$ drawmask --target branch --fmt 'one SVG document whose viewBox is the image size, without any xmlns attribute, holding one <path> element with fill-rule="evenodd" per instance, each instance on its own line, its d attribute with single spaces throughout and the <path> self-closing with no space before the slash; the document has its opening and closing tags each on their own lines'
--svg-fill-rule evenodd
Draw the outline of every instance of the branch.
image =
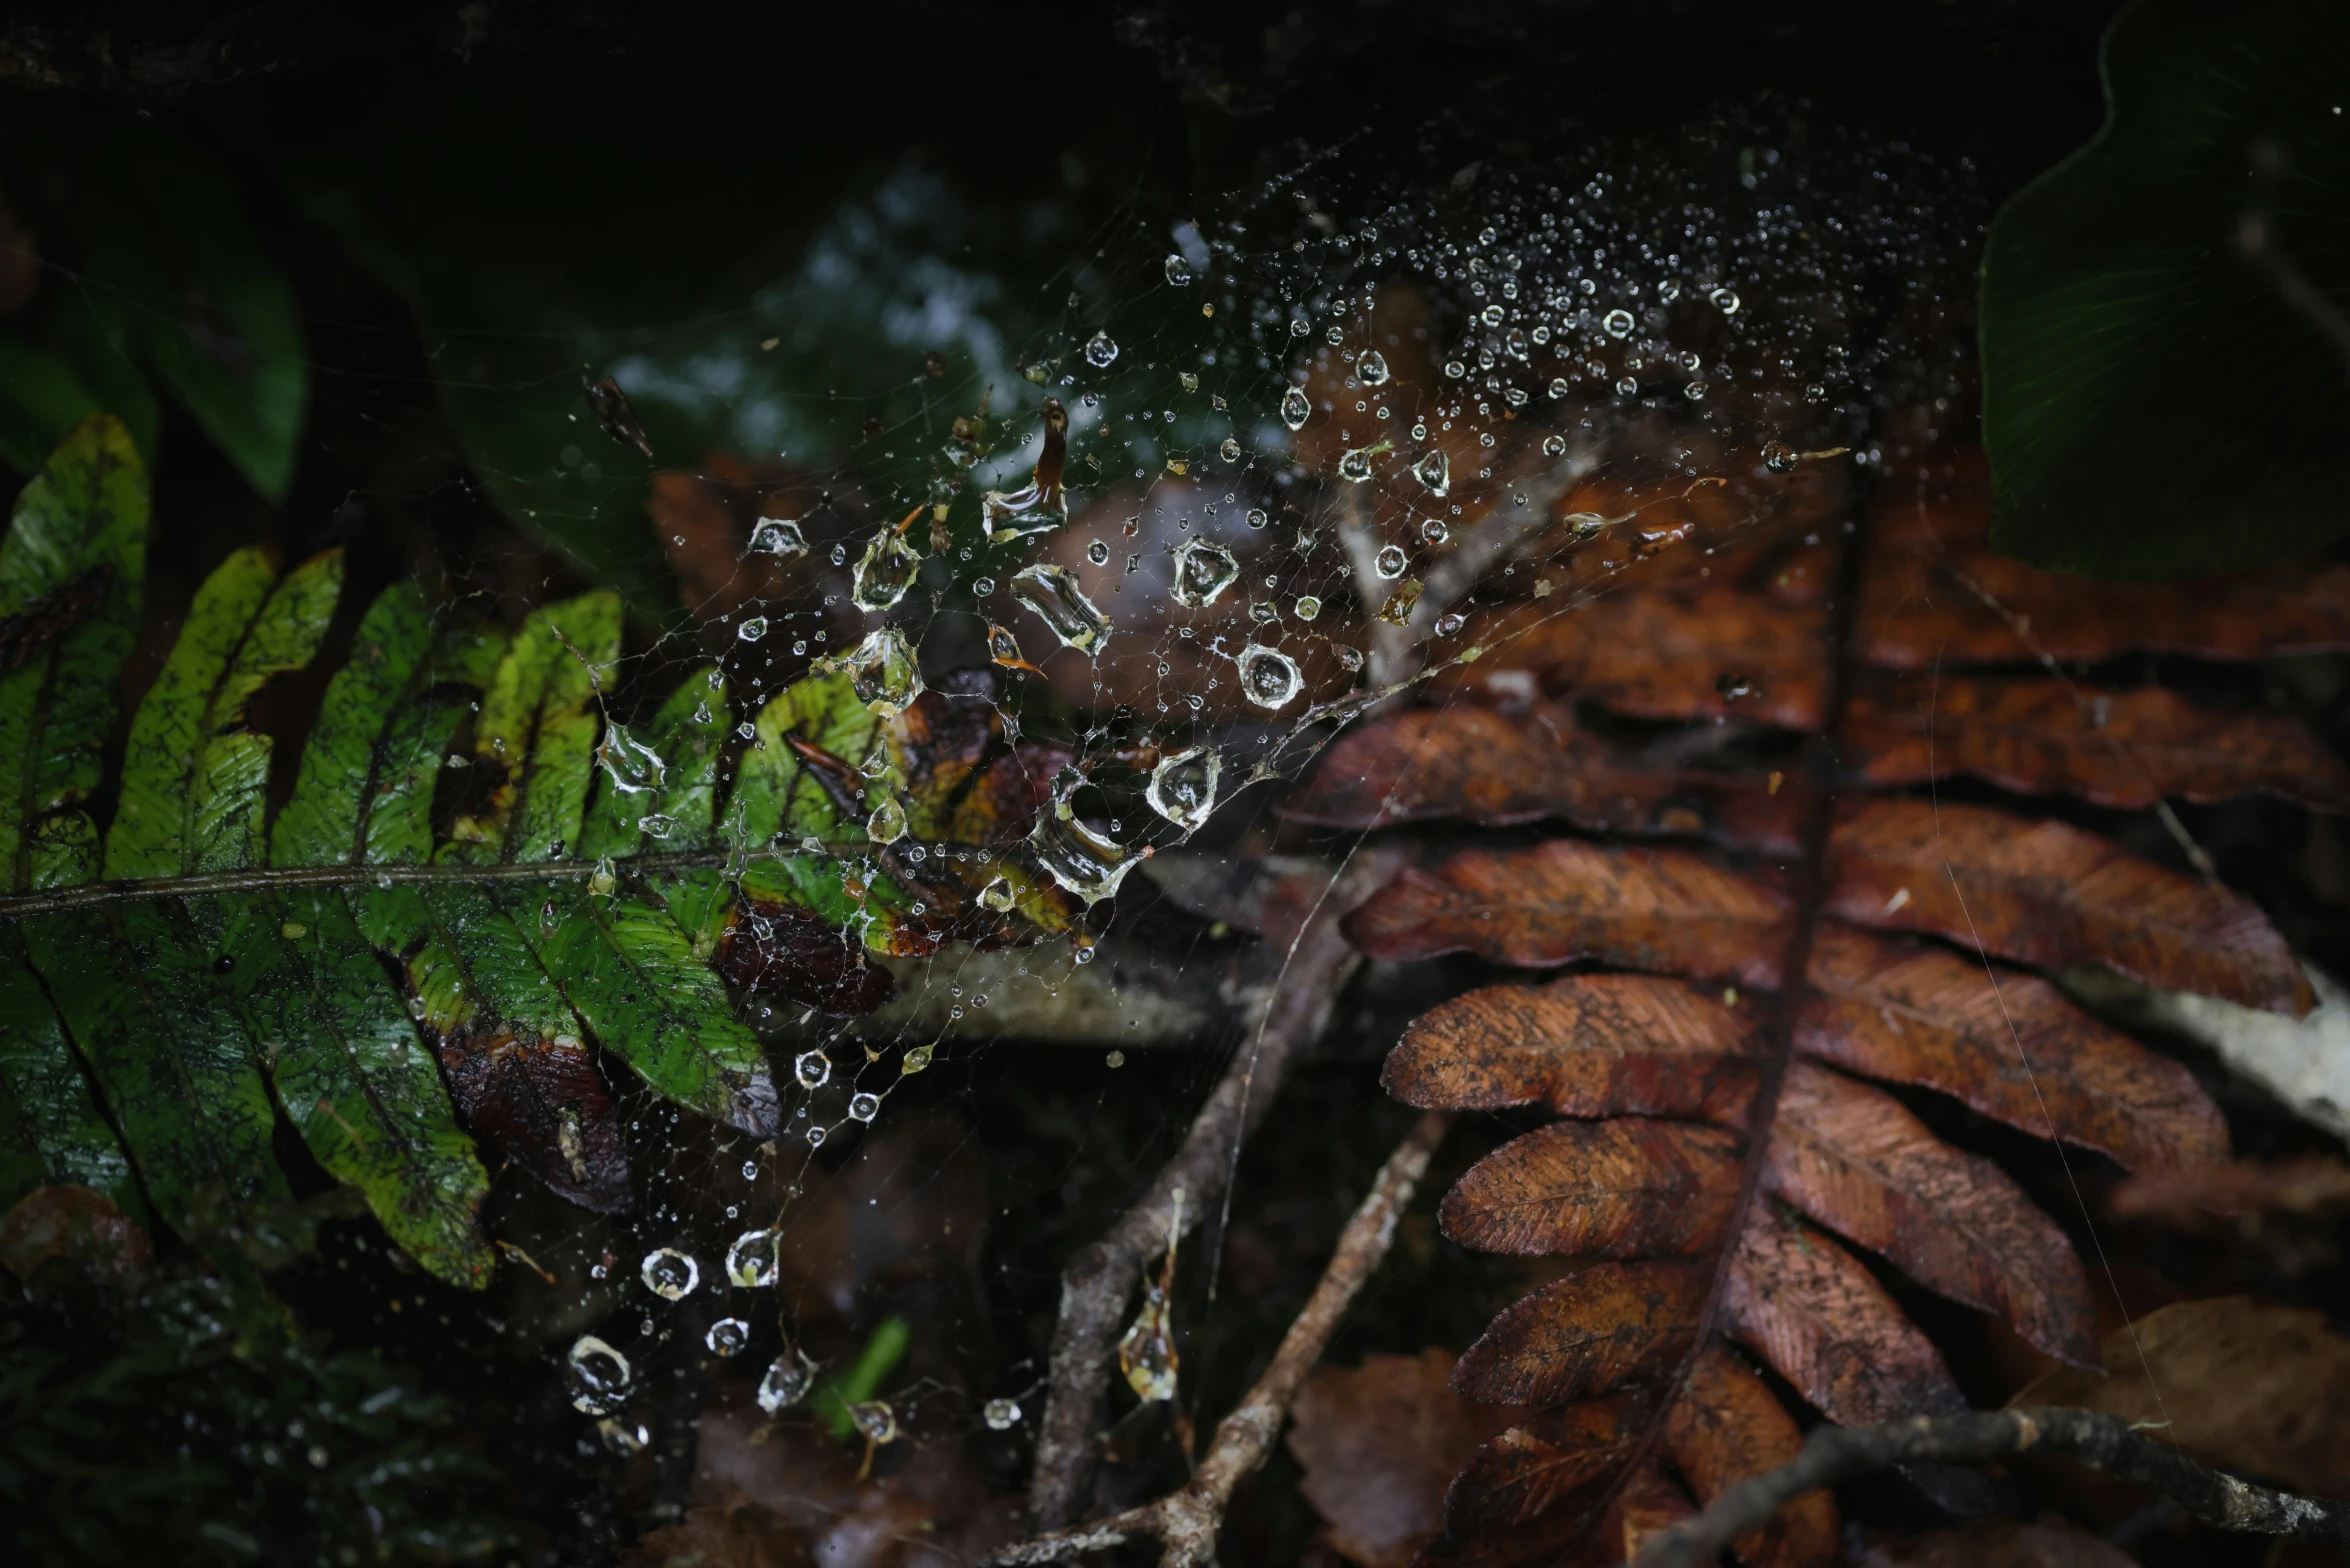
<svg viewBox="0 0 2350 1568">
<path fill-rule="evenodd" d="M 1039 1425 L 1030 1493 L 1030 1517 L 1039 1528 L 1058 1528 L 1079 1513 L 1091 1484 L 1113 1349 L 1146 1262 L 1166 1249 L 1170 1227 L 1179 1219 L 1186 1232 L 1219 1204 L 1240 1147 L 1276 1098 L 1294 1050 L 1320 1036 L 1335 998 L 1360 960 L 1337 929 L 1338 919 L 1398 869 L 1394 851 L 1362 851 L 1332 884 L 1285 954 L 1251 1044 L 1239 1050 L 1195 1118 L 1185 1141 L 1144 1194 L 1101 1239 L 1078 1252 L 1064 1270 L 1059 1319 L 1053 1340 L 1047 1404 Z"/>
<path fill-rule="evenodd" d="M 1387 1255 L 1401 1210 L 1408 1204 L 1452 1118 L 1450 1112 L 1426 1111 L 1382 1168 L 1372 1188 L 1346 1226 L 1317 1287 L 1285 1335 L 1269 1366 L 1237 1407 L 1220 1422 L 1212 1445 L 1188 1486 L 1153 1503 L 1101 1522 L 1047 1535 L 1002 1550 L 984 1561 L 999 1566 L 1045 1564 L 1147 1535 L 1162 1541 L 1161 1568 L 1200 1568 L 1214 1563 L 1216 1538 L 1234 1490 L 1267 1459 L 1302 1382 L 1319 1361 L 1351 1302 Z"/>
<path fill-rule="evenodd" d="M 1794 1461 L 1739 1483 L 1699 1514 L 1656 1535 L 1636 1559 L 1636 1568 L 1692 1568 L 1712 1561 L 1732 1540 L 1764 1525 L 1782 1506 L 1803 1493 L 1899 1464 L 1980 1462 L 2035 1452 L 2067 1456 L 2092 1468 L 2134 1481 L 2172 1499 L 2197 1519 L 2224 1530 L 2350 1543 L 2350 1505 L 2270 1491 L 2207 1468 L 2177 1451 L 2142 1436 L 2112 1416 L 2072 1407 L 2020 1407 L 1996 1412 L 1973 1412 L 1855 1428 L 1824 1426 L 1813 1431 Z"/>
</svg>

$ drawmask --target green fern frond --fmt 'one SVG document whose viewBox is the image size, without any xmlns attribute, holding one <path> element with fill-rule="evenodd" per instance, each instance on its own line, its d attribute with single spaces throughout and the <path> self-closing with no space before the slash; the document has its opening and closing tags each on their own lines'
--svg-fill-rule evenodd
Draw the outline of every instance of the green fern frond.
<svg viewBox="0 0 2350 1568">
<path fill-rule="evenodd" d="M 144 471 L 121 423 L 98 415 L 76 429 L 17 501 L 0 568 L 0 1201 L 46 1181 L 86 1184 L 177 1227 L 288 1193 L 271 1141 L 281 1111 L 324 1170 L 361 1192 L 391 1238 L 442 1279 L 480 1286 L 494 1261 L 475 1218 L 489 1181 L 473 1135 L 485 1135 L 567 1197 L 597 1209 L 625 1207 L 629 1182 L 598 1049 L 668 1100 L 766 1138 L 780 1125 L 779 1097 L 736 990 L 769 987 L 846 1012 L 887 991 L 865 954 L 924 953 L 953 938 L 1007 944 L 1069 929 L 1072 905 L 1004 844 L 1020 826 L 987 792 L 983 763 L 1005 751 L 992 707 L 953 715 L 942 697 L 887 716 L 860 702 L 847 674 L 813 675 L 764 703 L 737 766 L 726 767 L 729 691 L 714 665 L 693 670 L 638 734 L 604 711 L 622 661 L 622 602 L 604 591 L 535 609 L 512 636 L 437 610 L 415 584 L 394 585 L 369 605 L 309 731 L 289 801 L 266 819 L 273 741 L 246 718 L 264 684 L 314 661 L 338 609 L 344 562 L 333 550 L 286 570 L 269 550 L 239 550 L 207 578 L 130 729 L 103 844 L 92 816 L 121 673 L 139 625 L 148 504 Z M 871 841 L 865 819 L 887 799 L 906 815 L 910 836 L 892 847 Z M 1016 889 L 1015 913 L 976 897 L 998 875 Z"/>
</svg>

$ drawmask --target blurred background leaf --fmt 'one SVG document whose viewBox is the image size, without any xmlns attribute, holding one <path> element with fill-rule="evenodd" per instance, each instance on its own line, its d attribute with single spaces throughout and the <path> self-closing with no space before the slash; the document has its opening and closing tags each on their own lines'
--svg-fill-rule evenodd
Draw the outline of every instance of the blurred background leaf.
<svg viewBox="0 0 2350 1568">
<path fill-rule="evenodd" d="M 2122 578 L 2168 577 L 2249 566 L 2319 546 L 2350 533 L 2350 355 L 2237 249 L 2238 225 L 2264 194 L 2252 168 L 2256 145 L 2273 144 L 2285 161 L 2266 198 L 2274 250 L 2340 312 L 2350 300 L 2350 12 L 2325 0 L 2262 0 L 2219 8 L 2181 0 L 2139 0 L 2112 23 L 2102 50 L 2108 122 L 2090 144 L 2017 194 L 1996 217 L 1987 243 L 1980 303 L 1984 438 L 1998 498 L 1993 547 L 2037 565 Z"/>
</svg>

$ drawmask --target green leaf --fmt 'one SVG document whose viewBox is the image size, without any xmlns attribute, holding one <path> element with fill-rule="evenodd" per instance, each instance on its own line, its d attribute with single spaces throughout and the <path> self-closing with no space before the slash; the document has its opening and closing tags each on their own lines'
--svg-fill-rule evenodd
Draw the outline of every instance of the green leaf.
<svg viewBox="0 0 2350 1568">
<path fill-rule="evenodd" d="M 343 565 L 341 550 L 325 551 L 279 581 L 273 552 L 253 547 L 233 554 L 199 589 L 186 626 L 134 720 L 126 750 L 121 803 L 106 846 L 109 878 L 178 876 L 259 863 L 263 858 L 262 810 L 273 740 L 243 729 L 245 706 L 268 678 L 306 666 L 322 639 L 340 593 Z"/>
<path fill-rule="evenodd" d="M 31 967 L 20 931 L 0 925 L 0 1103 L 0 1205 L 10 1205 L 39 1185 L 79 1185 L 104 1193 L 129 1213 L 144 1212 L 128 1160 L 98 1108 L 48 996 Z"/>
<path fill-rule="evenodd" d="M 597 592 L 532 612 L 496 670 L 476 724 L 474 765 L 494 781 L 485 804 L 459 818 L 443 858 L 464 863 L 539 862 L 570 856 L 580 836 L 600 716 L 595 702 L 611 680 L 619 656 L 622 608 L 618 594 Z"/>
<path fill-rule="evenodd" d="M 2236 246 L 2239 224 L 2256 203 L 2267 206 L 2274 250 L 2341 313 L 2350 299 L 2350 121 L 2336 111 L 2350 76 L 2350 13 L 2320 0 L 2261 0 L 2218 8 L 2183 0 L 2138 0 L 2110 26 L 2101 58 L 2109 118 L 2093 142 L 2015 196 L 1995 219 L 1988 241 L 1981 290 L 1983 426 L 1996 500 L 1993 546 L 2037 565 L 2114 577 L 2153 578 L 2244 567 L 2315 548 L 2350 533 L 2350 358 Z M 2280 149 L 2286 168 L 2265 199 L 2252 167 L 2256 143 Z"/>
<path fill-rule="evenodd" d="M 7 634 L 8 657 L 0 661 L 0 886 L 12 892 L 84 881 L 97 874 L 97 834 L 82 804 L 100 783 L 102 749 L 117 712 L 120 669 L 135 640 L 143 595 L 148 493 L 146 474 L 122 424 L 102 415 L 78 425 L 16 501 L 7 537 L 0 541 L 0 631 Z"/>
<path fill-rule="evenodd" d="M 0 460 L 24 472 L 35 472 L 58 441 L 80 421 L 101 411 L 98 403 L 68 358 L 33 346 L 14 333 L 0 333 Z"/>
<path fill-rule="evenodd" d="M 212 164 L 162 136 L 124 136 L 83 172 L 94 192 L 78 214 L 91 251 L 89 272 L 119 287 L 126 315 L 154 372 L 258 491 L 273 500 L 282 498 L 292 478 L 305 411 L 308 361 L 292 286 L 251 226 L 235 188 Z"/>
</svg>

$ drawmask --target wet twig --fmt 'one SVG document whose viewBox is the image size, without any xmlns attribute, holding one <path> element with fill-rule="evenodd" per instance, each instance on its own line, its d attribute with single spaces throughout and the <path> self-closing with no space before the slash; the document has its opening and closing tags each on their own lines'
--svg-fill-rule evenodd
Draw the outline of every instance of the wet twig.
<svg viewBox="0 0 2350 1568">
<path fill-rule="evenodd" d="M 1162 1543 L 1161 1568 L 1197 1568 L 1214 1562 L 1216 1538 L 1234 1489 L 1268 1457 L 1303 1381 L 1318 1362 L 1354 1298 L 1387 1255 L 1401 1210 L 1408 1204 L 1452 1118 L 1448 1112 L 1426 1111 L 1382 1168 L 1370 1191 L 1346 1226 L 1317 1287 L 1288 1330 L 1267 1369 L 1239 1404 L 1218 1426 L 1213 1443 L 1188 1485 L 1150 1504 L 1097 1523 L 1042 1536 L 998 1552 L 985 1561 L 1003 1566 L 1051 1563 L 1141 1537 L 1154 1537 Z"/>
<path fill-rule="evenodd" d="M 1636 1559 L 1636 1568 L 1689 1568 L 1712 1561 L 1736 1538 L 1762 1526 L 1785 1504 L 1808 1491 L 1896 1465 L 1924 1463 L 1974 1463 L 2032 1453 L 2057 1454 L 2147 1487 L 2172 1500 L 2197 1520 L 2229 1531 L 2324 1540 L 2350 1546 L 2350 1504 L 2308 1498 L 2254 1486 L 2213 1470 L 2101 1413 L 2066 1407 L 2021 1407 L 2007 1410 L 1929 1417 L 1860 1428 L 1824 1426 L 1814 1430 L 1793 1462 L 1732 1486 L 1699 1514 L 1656 1535 Z"/>
<path fill-rule="evenodd" d="M 1030 1495 L 1030 1518 L 1038 1528 L 1055 1529 L 1077 1516 L 1091 1487 L 1114 1347 L 1146 1262 L 1164 1251 L 1179 1205 L 1186 1230 L 1218 1207 L 1239 1147 L 1262 1119 L 1279 1091 L 1294 1051 L 1322 1034 L 1335 998 L 1360 960 L 1338 930 L 1338 920 L 1399 868 L 1395 850 L 1360 852 L 1333 883 L 1286 951 L 1257 1025 L 1199 1111 L 1183 1143 L 1141 1198 L 1096 1242 L 1079 1251 L 1064 1271 L 1060 1311 L 1052 1347 L 1048 1400 L 1039 1428 Z"/>
</svg>

